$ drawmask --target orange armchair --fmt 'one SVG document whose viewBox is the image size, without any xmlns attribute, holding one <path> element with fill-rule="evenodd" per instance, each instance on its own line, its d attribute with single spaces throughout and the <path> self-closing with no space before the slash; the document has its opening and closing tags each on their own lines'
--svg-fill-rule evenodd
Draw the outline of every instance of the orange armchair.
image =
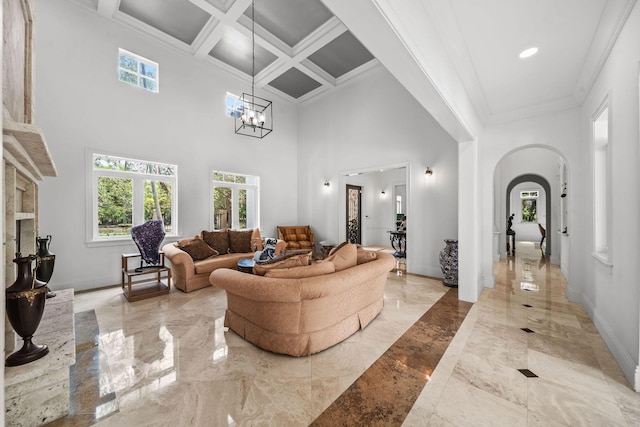
<svg viewBox="0 0 640 427">
<path fill-rule="evenodd" d="M 278 239 L 286 241 L 286 251 L 305 250 L 310 250 L 314 256 L 315 252 L 315 241 L 314 234 L 309 225 L 304 226 L 277 226 L 278 234 Z"/>
</svg>

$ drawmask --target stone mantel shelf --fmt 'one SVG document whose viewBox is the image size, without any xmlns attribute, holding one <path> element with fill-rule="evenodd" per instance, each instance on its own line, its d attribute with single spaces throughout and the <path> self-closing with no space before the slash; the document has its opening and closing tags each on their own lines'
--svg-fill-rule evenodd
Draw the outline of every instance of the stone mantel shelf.
<svg viewBox="0 0 640 427">
<path fill-rule="evenodd" d="M 14 219 L 17 220 L 35 219 L 35 213 L 23 212 L 16 212 L 14 215 Z"/>
<path fill-rule="evenodd" d="M 9 137 L 3 138 L 3 147 L 19 164 L 33 175 L 38 178 L 45 176 L 53 177 L 57 176 L 57 171 L 52 157 L 47 146 L 42 130 L 36 125 L 9 120 L 5 117 L 3 121 L 3 135 L 9 135 Z"/>
</svg>

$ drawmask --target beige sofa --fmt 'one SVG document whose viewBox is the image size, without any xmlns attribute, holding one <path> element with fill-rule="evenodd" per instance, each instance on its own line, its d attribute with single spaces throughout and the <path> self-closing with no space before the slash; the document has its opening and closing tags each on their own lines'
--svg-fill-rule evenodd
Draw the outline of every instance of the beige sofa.
<svg viewBox="0 0 640 427">
<path fill-rule="evenodd" d="M 228 232 L 240 237 L 241 242 L 234 247 L 227 241 L 228 248 L 223 247 L 219 247 L 220 242 L 213 242 L 208 238 L 219 232 L 211 232 L 203 231 L 200 235 L 177 242 L 164 245 L 162 249 L 165 257 L 170 263 L 173 282 L 176 288 L 185 292 L 189 292 L 209 286 L 209 276 L 211 272 L 219 268 L 236 269 L 238 260 L 245 258 L 254 258 L 253 247 L 257 245 L 257 250 L 262 250 L 262 239 L 258 228 L 247 230 L 226 230 Z M 208 245 L 210 250 L 202 255 L 197 257 L 201 251 L 191 251 L 193 256 L 187 252 L 194 242 L 202 246 L 202 241 L 209 241 Z M 285 253 L 286 243 L 278 240 L 276 247 L 276 254 Z M 241 236 L 242 233 L 250 234 L 250 240 L 247 244 L 248 236 Z M 210 253 L 208 257 L 199 260 L 199 258 Z M 218 231 L 224 235 L 224 230 Z M 218 254 L 213 254 L 212 250 Z"/>
<path fill-rule="evenodd" d="M 335 263 L 335 267 L 331 264 L 329 271 L 340 270 L 331 273 L 299 278 L 269 277 L 269 271 L 264 277 L 227 269 L 218 269 L 212 272 L 209 280 L 212 285 L 226 290 L 227 300 L 225 325 L 246 340 L 265 350 L 295 356 L 309 355 L 318 352 L 342 341 L 369 324 L 383 308 L 383 293 L 388 274 L 395 266 L 395 260 L 392 255 L 380 252 L 364 254 L 369 262 L 362 262 L 362 249 L 358 249 L 358 258 L 362 263 L 341 270 L 339 261 L 331 256 L 327 260 L 316 263 Z M 282 269 L 281 276 L 295 276 L 296 271 L 314 270 L 317 266 L 299 267 Z M 355 245 L 348 245 L 348 252 L 356 253 Z M 318 266 L 326 272 L 327 264 Z"/>
</svg>

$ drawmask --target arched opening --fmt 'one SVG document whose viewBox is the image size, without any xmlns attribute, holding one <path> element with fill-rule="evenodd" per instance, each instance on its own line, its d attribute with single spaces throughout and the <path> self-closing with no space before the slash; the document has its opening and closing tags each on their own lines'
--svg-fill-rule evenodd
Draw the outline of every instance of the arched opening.
<svg viewBox="0 0 640 427">
<path fill-rule="evenodd" d="M 513 179 L 508 185 L 506 191 L 506 212 L 508 213 L 512 212 L 511 203 L 512 198 L 511 195 L 512 191 L 518 184 L 532 182 L 543 187 L 545 194 L 545 226 L 546 230 L 552 230 L 553 219 L 551 213 L 551 188 L 549 182 L 542 176 L 535 174 L 523 174 Z M 545 256 L 551 256 L 552 239 L 553 239 L 552 233 L 546 233 L 546 237 Z"/>
<path fill-rule="evenodd" d="M 514 203 L 521 203 L 519 193 L 528 189 L 539 188 L 539 195 L 542 199 L 538 202 L 540 219 L 544 216 L 545 226 L 545 240 L 544 255 L 549 256 L 551 264 L 561 264 L 563 272 L 567 277 L 568 264 L 568 241 L 562 237 L 568 222 L 567 214 L 570 198 L 566 196 L 568 174 L 568 166 L 565 156 L 553 147 L 536 145 L 532 145 L 515 149 L 504 154 L 497 162 L 493 172 L 493 207 L 493 240 L 491 256 L 491 268 L 488 263 L 484 268 L 492 272 L 496 262 L 506 257 L 506 235 L 508 218 L 513 213 Z M 541 237 L 536 222 L 528 224 L 531 236 L 530 240 L 539 242 Z M 514 192 L 514 199 L 509 201 L 509 195 Z M 523 234 L 514 236 L 521 241 Z M 518 196 L 513 190 L 518 190 Z M 527 181 L 532 185 L 526 186 Z"/>
</svg>

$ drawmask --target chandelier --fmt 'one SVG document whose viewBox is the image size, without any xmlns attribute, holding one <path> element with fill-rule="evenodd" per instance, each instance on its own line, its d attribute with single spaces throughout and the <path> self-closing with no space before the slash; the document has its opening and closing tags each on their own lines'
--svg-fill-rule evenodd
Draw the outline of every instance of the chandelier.
<svg viewBox="0 0 640 427">
<path fill-rule="evenodd" d="M 251 6 L 252 34 L 252 79 L 251 94 L 243 93 L 239 100 L 241 108 L 241 113 L 235 117 L 235 133 L 251 137 L 262 138 L 271 133 L 273 129 L 272 106 L 272 102 L 263 98 L 254 95 L 255 77 L 255 29 L 254 6 L 253 0 Z"/>
</svg>

